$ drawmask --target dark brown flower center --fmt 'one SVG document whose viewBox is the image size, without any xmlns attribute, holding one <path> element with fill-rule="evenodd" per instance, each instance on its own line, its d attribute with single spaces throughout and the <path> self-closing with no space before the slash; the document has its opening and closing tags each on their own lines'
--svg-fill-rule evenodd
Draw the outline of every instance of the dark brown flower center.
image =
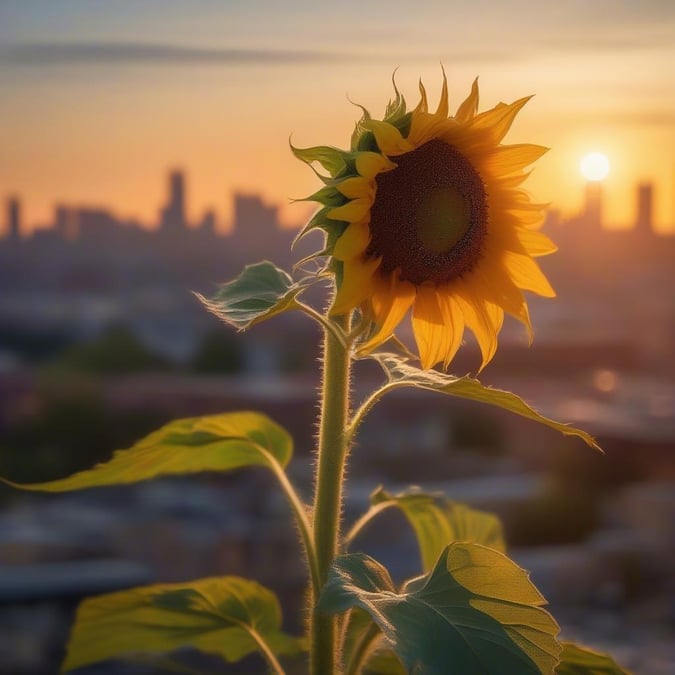
<svg viewBox="0 0 675 675">
<path fill-rule="evenodd" d="M 366 252 L 370 256 L 383 258 L 378 272 L 388 275 L 400 268 L 401 279 L 418 285 L 428 281 L 439 283 L 447 282 L 470 270 L 479 259 L 487 229 L 487 197 L 482 179 L 470 162 L 453 147 L 438 139 L 434 139 L 412 151 L 393 158 L 398 167 L 376 176 L 376 197 L 370 213 L 371 242 Z"/>
</svg>

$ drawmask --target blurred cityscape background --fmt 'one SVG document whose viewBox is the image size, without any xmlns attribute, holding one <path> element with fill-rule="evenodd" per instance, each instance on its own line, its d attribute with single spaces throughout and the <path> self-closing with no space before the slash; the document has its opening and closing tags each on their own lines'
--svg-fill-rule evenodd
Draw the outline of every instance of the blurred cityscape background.
<svg viewBox="0 0 675 675">
<path fill-rule="evenodd" d="M 596 434 L 607 455 L 597 455 L 577 441 L 485 407 L 404 392 L 381 404 L 364 426 L 349 471 L 347 521 L 366 509 L 369 492 L 381 482 L 390 492 L 404 489 L 411 480 L 480 508 L 496 510 L 504 520 L 513 555 L 533 576 L 571 632 L 610 647 L 631 664 L 651 664 L 643 672 L 664 673 L 671 663 L 674 612 L 675 480 L 675 236 L 653 232 L 651 184 L 635 186 L 634 228 L 613 232 L 602 227 L 602 183 L 588 182 L 583 210 L 569 220 L 550 209 L 545 227 L 561 250 L 541 263 L 560 295 L 555 301 L 532 300 L 536 339 L 531 349 L 516 322 L 506 324 L 498 355 L 480 379 L 518 393 L 547 415 L 577 424 Z M 212 293 L 215 280 L 235 277 L 244 262 L 268 259 L 287 269 L 302 253 L 289 251 L 296 230 L 280 228 L 276 209 L 254 194 L 233 194 L 235 219 L 228 235 L 215 232 L 210 211 L 194 224 L 186 219 L 187 175 L 174 169 L 166 176 L 166 196 L 153 225 L 118 220 L 113 211 L 58 204 L 50 224 L 26 232 L 19 195 L 6 199 L 6 234 L 0 243 L 0 473 L 17 481 L 38 481 L 62 476 L 102 460 L 173 418 L 241 409 L 263 410 L 292 431 L 297 447 L 291 471 L 309 500 L 318 368 L 318 331 L 302 316 L 285 315 L 242 334 L 221 325 L 190 292 Z M 0 494 L 0 648 L 6 673 L 54 672 L 75 602 L 84 595 L 151 581 L 174 581 L 221 573 L 251 575 L 276 589 L 287 602 L 287 621 L 297 628 L 305 577 L 284 501 L 264 471 L 247 471 L 233 476 L 162 480 L 137 486 L 61 496 L 26 495 L 4 488 Z M 416 573 L 419 564 L 414 542 L 402 519 L 391 518 L 387 527 L 370 529 L 369 551 L 387 562 L 400 580 Z M 480 356 L 470 341 L 453 364 L 457 374 L 475 371 Z M 357 401 L 377 384 L 377 369 L 363 368 L 354 386 Z"/>
<path fill-rule="evenodd" d="M 394 16 L 388 3 L 343 3 L 345 11 L 328 19 L 317 2 L 235 3 L 197 2 L 44 3 L 0 1 L 0 475 L 19 482 L 49 480 L 92 465 L 174 418 L 245 409 L 262 410 L 290 430 L 296 445 L 290 472 L 308 501 L 315 427 L 319 332 L 303 315 L 285 315 L 240 334 L 222 325 L 195 298 L 237 275 L 245 264 L 267 259 L 286 269 L 320 244 L 311 234 L 290 253 L 293 238 L 311 210 L 287 200 L 317 189 L 312 173 L 291 158 L 285 139 L 302 146 L 328 142 L 344 147 L 356 110 L 341 100 L 344 90 L 379 113 L 389 93 L 389 73 L 402 61 L 409 103 L 417 75 L 437 84 L 439 58 L 447 69 L 456 103 L 478 71 L 487 106 L 537 91 L 508 140 L 555 145 L 527 184 L 537 200 L 551 200 L 543 228 L 561 249 L 540 263 L 559 295 L 553 300 L 529 299 L 536 340 L 530 348 L 521 325 L 507 321 L 496 357 L 480 376 L 482 382 L 516 392 L 545 415 L 580 426 L 597 436 L 605 455 L 545 428 L 490 408 L 418 392 L 397 392 L 377 406 L 361 429 L 349 474 L 346 524 L 360 515 L 378 484 L 395 493 L 414 483 L 501 516 L 512 557 L 527 570 L 549 601 L 565 637 L 607 650 L 638 675 L 675 673 L 675 94 L 675 6 L 670 1 L 570 3 L 553 9 L 523 0 L 511 3 L 477 2 L 453 15 L 447 3 L 419 0 L 415 17 Z M 60 495 L 35 495 L 0 486 L 0 675 L 46 675 L 57 672 L 76 605 L 85 596 L 138 585 L 224 574 L 251 576 L 280 594 L 286 629 L 300 631 L 306 579 L 288 509 L 271 476 L 260 469 Z M 391 512 L 358 543 L 402 580 L 420 571 L 414 539 L 402 517 Z M 610 157 L 611 173 L 593 181 L 578 174 L 580 156 L 595 149 Z M 202 672 L 260 673 L 263 665 L 255 656 L 223 672 L 212 660 L 189 653 L 183 657 Z M 82 673 L 166 673 L 171 665 L 158 662 L 93 666 Z M 376 366 L 364 362 L 355 377 L 354 398 L 361 401 L 382 378 Z M 451 368 L 456 374 L 475 373 L 481 358 L 470 336 Z"/>
</svg>

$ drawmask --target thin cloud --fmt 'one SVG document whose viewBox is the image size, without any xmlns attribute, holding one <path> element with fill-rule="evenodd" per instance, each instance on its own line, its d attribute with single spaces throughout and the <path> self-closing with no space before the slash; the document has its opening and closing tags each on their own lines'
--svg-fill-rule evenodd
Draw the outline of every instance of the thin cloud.
<svg viewBox="0 0 675 675">
<path fill-rule="evenodd" d="M 40 66 L 78 64 L 120 64 L 199 65 L 290 64 L 315 63 L 342 60 L 350 57 L 344 54 L 308 51 L 247 49 L 202 48 L 136 43 L 24 43 L 0 46 L 0 62 L 10 64 Z"/>
</svg>

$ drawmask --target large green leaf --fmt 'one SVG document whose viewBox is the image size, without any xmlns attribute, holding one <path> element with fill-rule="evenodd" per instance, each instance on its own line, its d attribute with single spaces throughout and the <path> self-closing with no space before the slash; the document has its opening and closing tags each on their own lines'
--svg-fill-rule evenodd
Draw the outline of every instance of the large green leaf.
<svg viewBox="0 0 675 675">
<path fill-rule="evenodd" d="M 557 666 L 556 671 L 557 675 L 630 675 L 629 671 L 622 668 L 609 656 L 569 642 L 562 643 L 563 650 L 561 657 L 561 663 Z"/>
<path fill-rule="evenodd" d="M 79 606 L 62 670 L 67 671 L 104 660 L 140 653 L 162 653 L 189 646 L 205 652 L 216 654 L 231 662 L 237 661 L 255 651 L 262 651 L 270 661 L 270 655 L 295 655 L 303 649 L 303 641 L 281 632 L 281 610 L 276 596 L 258 583 L 237 577 L 220 577 L 185 583 L 148 586 L 87 599 Z"/>
<path fill-rule="evenodd" d="M 248 466 L 286 466 L 292 455 L 292 439 L 285 430 L 263 414 L 255 412 L 238 412 L 172 421 L 128 449 L 116 451 L 110 460 L 65 478 L 43 483 L 22 484 L 8 483 L 24 489 L 59 492 L 108 485 L 132 483 L 165 475 L 186 474 L 207 471 L 226 471 Z"/>
<path fill-rule="evenodd" d="M 370 496 L 374 511 L 390 507 L 398 507 L 403 513 L 414 529 L 419 545 L 423 568 L 425 572 L 433 567 L 442 551 L 448 544 L 458 541 L 465 541 L 481 544 L 505 553 L 505 544 L 501 523 L 495 515 L 470 508 L 452 501 L 440 493 L 430 494 L 414 490 L 394 495 L 388 493 L 380 487 Z"/>
<path fill-rule="evenodd" d="M 455 543 L 444 549 L 432 573 L 409 582 L 398 593 L 386 569 L 364 553 L 341 556 L 334 562 L 319 602 L 319 609 L 332 613 L 359 607 L 369 613 L 409 672 L 419 672 L 428 675 L 488 675 L 553 673 L 559 657 L 560 647 L 555 638 L 559 629 L 553 618 L 541 607 L 546 601 L 529 580 L 527 573 L 500 552 L 477 544 Z"/>
<path fill-rule="evenodd" d="M 477 379 L 466 376 L 460 377 L 444 374 L 434 370 L 422 370 L 408 364 L 406 360 L 397 355 L 388 353 L 380 353 L 371 355 L 382 367 L 390 383 L 397 387 L 409 386 L 434 391 L 453 396 L 489 404 L 509 411 L 552 428 L 565 435 L 576 436 L 595 449 L 601 450 L 594 438 L 586 432 L 566 424 L 555 421 L 544 416 L 528 405 L 525 401 L 515 394 L 483 385 Z"/>
<path fill-rule="evenodd" d="M 212 298 L 207 298 L 199 293 L 195 294 L 208 310 L 222 320 L 240 330 L 244 330 L 257 323 L 297 307 L 296 298 L 306 284 L 294 282 L 288 274 L 267 260 L 259 263 L 246 266 L 240 275 L 233 280 L 220 286 Z"/>
</svg>

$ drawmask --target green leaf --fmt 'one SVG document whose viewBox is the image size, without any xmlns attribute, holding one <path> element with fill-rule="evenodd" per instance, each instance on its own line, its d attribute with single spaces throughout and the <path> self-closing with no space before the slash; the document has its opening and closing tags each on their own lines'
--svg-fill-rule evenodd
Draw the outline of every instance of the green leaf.
<svg viewBox="0 0 675 675">
<path fill-rule="evenodd" d="M 630 675 L 629 671 L 622 668 L 609 656 L 569 642 L 562 643 L 563 650 L 561 657 L 561 662 L 557 667 L 555 672 L 559 675 Z"/>
<path fill-rule="evenodd" d="M 247 265 L 237 278 L 220 286 L 212 298 L 208 298 L 198 293 L 194 293 L 208 310 L 222 320 L 240 330 L 244 330 L 255 324 L 279 314 L 297 308 L 296 296 L 305 289 L 306 283 L 295 283 L 287 273 L 268 261 Z"/>
<path fill-rule="evenodd" d="M 363 670 L 363 675 L 409 675 L 401 663 L 395 653 L 387 649 L 375 651 L 368 659 Z"/>
<path fill-rule="evenodd" d="M 555 638 L 559 629 L 553 618 L 541 607 L 545 602 L 524 571 L 502 553 L 477 544 L 455 543 L 445 549 L 431 573 L 408 583 L 397 592 L 386 569 L 370 557 L 360 554 L 340 556 L 335 560 L 319 601 L 319 609 L 331 613 L 342 612 L 357 606 L 369 613 L 409 672 L 419 672 L 428 675 L 485 675 L 553 673 L 561 649 Z"/>
<path fill-rule="evenodd" d="M 489 404 L 509 411 L 552 428 L 565 435 L 576 436 L 592 447 L 601 451 L 600 447 L 592 436 L 586 432 L 566 424 L 555 421 L 544 416 L 528 405 L 525 401 L 515 394 L 483 385 L 476 379 L 466 376 L 460 377 L 444 374 L 434 370 L 421 370 L 408 364 L 405 359 L 390 353 L 370 354 L 370 358 L 377 360 L 389 379 L 389 383 L 400 387 L 409 386 Z"/>
<path fill-rule="evenodd" d="M 398 507 L 403 513 L 414 529 L 419 545 L 423 568 L 425 572 L 433 567 L 442 551 L 448 544 L 459 541 L 466 541 L 484 545 L 505 553 L 505 544 L 501 523 L 495 515 L 470 508 L 464 505 L 456 503 L 439 493 L 429 494 L 414 490 L 396 495 L 391 495 L 380 487 L 371 496 L 371 502 L 375 510 L 391 507 Z"/>
<path fill-rule="evenodd" d="M 265 466 L 270 468 L 277 464 L 285 468 L 292 455 L 292 439 L 286 431 L 266 416 L 255 412 L 238 412 L 172 421 L 128 449 L 116 451 L 110 460 L 66 478 L 42 483 L 23 484 L 7 483 L 23 489 L 58 492 L 101 486 L 132 483 L 166 475 L 195 473 L 205 471 L 228 471 L 247 466 Z"/>
<path fill-rule="evenodd" d="M 235 662 L 256 651 L 262 651 L 268 660 L 276 655 L 296 655 L 303 649 L 303 641 L 281 632 L 281 610 L 276 596 L 258 583 L 237 577 L 205 578 L 194 582 L 148 586 L 100 596 L 85 600 L 79 607 L 70 637 L 62 670 L 68 671 L 93 663 L 136 653 L 162 653 L 189 646 L 205 652 L 219 655 L 229 662 Z"/>
</svg>

